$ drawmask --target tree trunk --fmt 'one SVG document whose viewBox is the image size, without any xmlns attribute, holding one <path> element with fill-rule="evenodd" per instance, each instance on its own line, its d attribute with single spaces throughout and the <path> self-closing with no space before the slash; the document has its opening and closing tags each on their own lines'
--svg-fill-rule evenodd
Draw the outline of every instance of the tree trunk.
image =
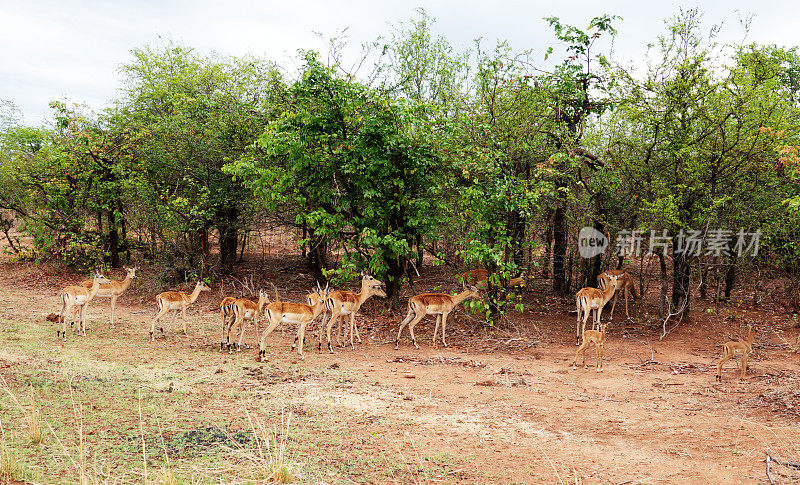
<svg viewBox="0 0 800 485">
<path fill-rule="evenodd" d="M 119 239 L 119 235 L 116 222 L 115 212 L 111 210 L 106 213 L 108 221 L 108 244 L 110 255 L 110 261 L 112 268 L 120 268 Z"/>
<path fill-rule="evenodd" d="M 313 274 L 316 281 L 323 285 L 328 281 L 323 272 L 323 269 L 327 268 L 328 264 L 327 259 L 327 240 L 322 236 L 317 236 L 314 232 L 314 230 L 309 228 L 309 235 L 310 233 L 308 258 L 309 266 Z"/>
<path fill-rule="evenodd" d="M 421 271 L 423 263 L 424 255 L 424 247 L 422 234 L 418 233 L 415 237 L 417 251 L 416 258 L 416 270 Z"/>
<path fill-rule="evenodd" d="M 690 308 L 691 286 L 691 257 L 686 255 L 686 252 L 674 252 L 677 248 L 677 239 L 673 244 L 673 279 L 672 302 L 672 313 L 676 314 L 678 320 L 684 320 L 688 317 Z"/>
<path fill-rule="evenodd" d="M 736 267 L 737 255 L 732 252 L 729 257 L 729 261 L 725 277 L 725 284 L 724 297 L 726 301 L 730 299 L 732 289 L 735 283 L 736 277 Z"/>
<path fill-rule="evenodd" d="M 238 244 L 238 221 L 239 213 L 237 207 L 233 206 L 225 209 L 217 215 L 217 227 L 220 233 L 220 265 L 224 275 L 232 272 L 236 259 Z"/>
<path fill-rule="evenodd" d="M 668 282 L 667 267 L 663 251 L 659 252 L 657 251 L 661 273 L 661 287 L 659 305 L 659 312 L 662 317 L 666 317 L 667 311 L 667 302 Z M 642 291 L 642 301 L 644 298 L 644 294 Z"/>
<path fill-rule="evenodd" d="M 565 214 L 566 210 L 566 201 L 559 200 L 559 204 L 554 212 L 553 221 L 553 237 L 554 241 L 553 248 L 553 291 L 558 295 L 564 295 L 567 291 L 567 286 L 565 278 L 565 262 L 567 247 L 566 220 Z"/>
<path fill-rule="evenodd" d="M 390 303 L 391 307 L 395 308 L 399 307 L 399 295 L 401 287 L 401 283 L 406 265 L 406 261 L 404 257 L 389 258 L 386 262 L 388 270 L 386 280 L 385 279 L 387 299 Z"/>
</svg>

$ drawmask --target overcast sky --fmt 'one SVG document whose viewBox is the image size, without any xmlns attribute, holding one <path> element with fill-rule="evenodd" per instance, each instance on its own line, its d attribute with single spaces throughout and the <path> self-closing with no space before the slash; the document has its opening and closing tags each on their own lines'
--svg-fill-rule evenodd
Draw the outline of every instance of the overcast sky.
<svg viewBox="0 0 800 485">
<path fill-rule="evenodd" d="M 700 8 L 708 25 L 724 23 L 723 40 L 736 42 L 741 33 L 737 19 L 754 13 L 749 41 L 791 46 L 800 44 L 796 19 L 800 18 L 800 2 L 759 1 L 652 2 L 647 0 L 561 1 L 518 0 L 497 2 L 464 0 L 418 1 L 414 2 L 369 0 L 339 1 L 264 1 L 230 0 L 224 1 L 114 0 L 80 1 L 0 0 L 0 99 L 13 101 L 23 112 L 25 124 L 37 125 L 50 115 L 48 103 L 56 98 L 86 104 L 99 111 L 115 96 L 119 81 L 116 67 L 131 60 L 130 49 L 148 44 L 157 44 L 160 35 L 201 51 L 235 55 L 254 54 L 285 64 L 300 49 L 326 50 L 316 31 L 328 37 L 348 26 L 351 44 L 358 45 L 389 33 L 390 25 L 410 19 L 416 7 L 423 7 L 436 21 L 432 29 L 459 48 L 471 47 L 473 39 L 481 37 L 489 47 L 498 39 L 507 39 L 516 50 L 531 49 L 541 57 L 554 38 L 543 17 L 558 16 L 564 22 L 585 28 L 592 17 L 611 13 L 624 18 L 615 24 L 620 32 L 614 47 L 618 59 L 642 59 L 646 45 L 664 30 L 664 20 L 677 14 L 680 8 Z"/>
</svg>

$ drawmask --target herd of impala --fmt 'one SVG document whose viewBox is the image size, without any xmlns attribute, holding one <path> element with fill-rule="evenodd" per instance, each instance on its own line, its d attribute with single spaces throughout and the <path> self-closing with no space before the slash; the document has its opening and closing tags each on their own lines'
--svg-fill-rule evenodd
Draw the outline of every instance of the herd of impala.
<svg viewBox="0 0 800 485">
<path fill-rule="evenodd" d="M 220 351 L 241 350 L 246 326 L 249 321 L 258 329 L 258 322 L 262 317 L 267 327 L 261 334 L 259 342 L 259 360 L 265 356 L 267 338 L 280 323 L 292 323 L 298 326 L 292 350 L 297 348 L 300 358 L 304 359 L 303 351 L 306 327 L 321 315 L 318 349 L 322 351 L 324 330 L 328 350 L 332 353 L 331 332 L 338 320 L 337 341 L 340 346 L 344 318 L 349 315 L 349 325 L 350 345 L 354 347 L 354 339 L 361 341 L 355 317 L 364 302 L 372 296 L 386 297 L 381 281 L 366 273 L 362 273 L 361 292 L 353 292 L 340 290 L 330 291 L 328 285 L 323 288 L 319 284 L 306 296 L 306 303 L 294 303 L 279 301 L 275 287 L 275 301 L 271 302 L 266 290 L 260 290 L 258 303 L 246 298 L 225 297 L 220 304 L 222 331 Z M 628 318 L 628 295 L 639 299 L 632 276 L 622 270 L 610 270 L 598 275 L 598 288 L 584 288 L 576 293 L 577 322 L 576 327 L 576 342 L 579 346 L 571 363 L 575 369 L 578 356 L 582 353 L 584 368 L 587 348 L 594 344 L 596 356 L 596 372 L 603 372 L 602 356 L 606 340 L 606 324 L 601 324 L 602 309 L 613 298 L 611 317 L 612 321 L 618 293 L 625 298 L 625 311 Z M 403 329 L 408 326 L 412 344 L 419 349 L 413 329 L 427 315 L 436 316 L 436 323 L 433 338 L 434 347 L 441 324 L 441 342 L 446 347 L 445 333 L 448 316 L 458 304 L 469 298 L 480 298 L 480 291 L 488 289 L 490 273 L 486 270 L 476 269 L 460 274 L 459 279 L 463 285 L 463 291 L 456 295 L 440 293 L 427 293 L 414 296 L 408 300 L 408 313 L 401 323 L 395 343 L 397 350 Z M 114 327 L 114 313 L 116 301 L 129 287 L 136 274 L 137 268 L 125 268 L 126 276 L 122 281 L 112 280 L 98 273 L 77 285 L 67 286 L 58 294 L 62 304 L 59 320 L 61 327 L 56 336 L 66 341 L 66 317 L 70 316 L 71 327 L 78 322 L 78 331 L 84 335 L 87 304 L 96 297 L 109 297 L 111 302 L 111 327 Z M 150 326 L 150 338 L 153 342 L 156 325 L 168 312 L 174 312 L 167 329 L 169 329 L 180 312 L 183 320 L 183 332 L 187 332 L 186 310 L 197 300 L 201 292 L 211 290 L 204 282 L 199 281 L 191 293 L 179 291 L 167 291 L 156 295 L 157 313 Z M 746 340 L 726 342 L 723 346 L 723 355 L 717 366 L 716 380 L 720 381 L 722 365 L 736 355 L 741 353 L 741 379 L 745 377 L 748 357 L 751 353 L 756 331 L 750 326 Z M 509 281 L 510 286 L 525 285 L 525 277 L 516 277 Z M 593 310 L 592 329 L 586 330 L 586 323 Z M 239 331 L 238 341 L 230 337 L 235 328 Z M 161 333 L 165 333 L 163 327 L 159 326 Z"/>
</svg>

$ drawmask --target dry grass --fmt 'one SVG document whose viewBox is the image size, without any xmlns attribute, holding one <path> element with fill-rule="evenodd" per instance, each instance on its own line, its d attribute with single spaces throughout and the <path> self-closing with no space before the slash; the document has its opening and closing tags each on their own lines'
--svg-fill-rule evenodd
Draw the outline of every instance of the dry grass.
<svg viewBox="0 0 800 485">
<path fill-rule="evenodd" d="M 249 462 L 260 480 L 271 483 L 290 483 L 298 479 L 297 466 L 288 460 L 287 451 L 287 442 L 292 416 L 292 412 L 281 412 L 280 428 L 268 429 L 263 420 L 251 415 L 245 406 L 246 415 L 257 443 L 256 450 L 238 449 L 244 459 Z"/>
</svg>

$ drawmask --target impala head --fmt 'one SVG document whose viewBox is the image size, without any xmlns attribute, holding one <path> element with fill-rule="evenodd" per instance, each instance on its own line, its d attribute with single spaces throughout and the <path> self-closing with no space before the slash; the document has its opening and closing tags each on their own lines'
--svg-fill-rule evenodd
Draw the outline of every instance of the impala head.
<svg viewBox="0 0 800 485">
<path fill-rule="evenodd" d="M 477 287 L 473 285 L 468 285 L 470 286 L 465 286 L 465 291 L 469 292 L 467 297 L 478 298 L 482 297 L 481 296 L 481 292 L 478 287 Z"/>
<path fill-rule="evenodd" d="M 106 284 L 110 283 L 110 280 L 99 272 L 95 271 L 93 274 L 93 279 L 97 281 L 101 284 Z"/>
<path fill-rule="evenodd" d="M 259 293 L 258 306 L 259 312 L 263 311 L 264 306 L 265 306 L 270 303 L 270 300 L 266 289 L 261 288 L 260 290 L 259 288 Z"/>
<path fill-rule="evenodd" d="M 371 275 L 367 273 L 362 271 L 361 273 L 362 277 L 362 287 L 369 289 L 370 293 L 379 297 L 385 298 L 387 296 L 383 288 L 383 282 L 375 278 Z"/>
<path fill-rule="evenodd" d="M 127 277 L 132 279 L 136 277 L 136 275 L 135 274 L 138 268 L 135 267 L 131 268 L 124 267 L 123 269 L 126 271 L 126 275 Z"/>
<path fill-rule="evenodd" d="M 202 292 L 205 291 L 211 291 L 211 289 L 206 283 L 201 280 L 202 281 L 198 281 L 196 285 L 196 289 L 200 289 L 198 290 Z"/>
<path fill-rule="evenodd" d="M 607 324 L 601 324 L 598 329 L 600 333 L 602 338 L 605 339 Z"/>
</svg>

